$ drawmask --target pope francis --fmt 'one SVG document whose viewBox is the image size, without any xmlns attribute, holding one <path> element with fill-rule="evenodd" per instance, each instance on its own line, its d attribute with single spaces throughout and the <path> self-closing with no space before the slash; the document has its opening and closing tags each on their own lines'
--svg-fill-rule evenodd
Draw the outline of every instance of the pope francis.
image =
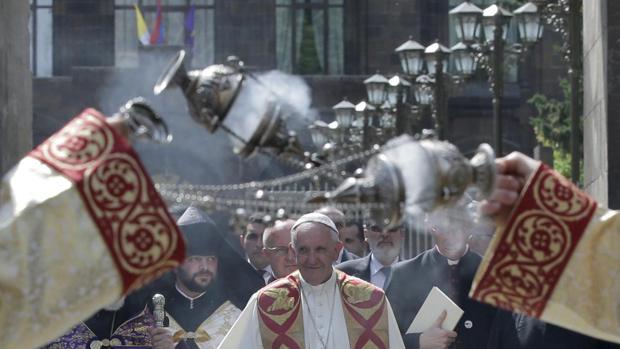
<svg viewBox="0 0 620 349">
<path fill-rule="evenodd" d="M 266 286 L 253 295 L 250 301 L 219 347 L 223 349 L 270 348 L 319 348 L 323 349 L 364 348 L 404 348 L 398 327 L 389 303 L 382 290 L 371 284 L 333 269 L 332 264 L 342 247 L 335 224 L 326 216 L 319 213 L 311 213 L 303 216 L 296 221 L 291 230 L 292 240 L 289 253 L 293 254 L 299 270 Z"/>
</svg>

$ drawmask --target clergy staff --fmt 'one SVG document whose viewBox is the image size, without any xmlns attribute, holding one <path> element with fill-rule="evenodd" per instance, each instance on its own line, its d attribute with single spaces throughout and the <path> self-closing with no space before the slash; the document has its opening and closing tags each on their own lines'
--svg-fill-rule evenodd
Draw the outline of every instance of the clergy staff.
<svg viewBox="0 0 620 349">
<path fill-rule="evenodd" d="M 325 215 L 318 213 L 310 213 L 299 218 L 292 227 L 290 251 L 294 256 L 299 270 L 268 285 L 253 295 L 250 301 L 219 347 L 220 349 L 275 348 L 341 349 L 370 347 L 377 348 L 404 348 L 400 334 L 389 303 L 382 290 L 372 284 L 333 269 L 332 264 L 337 258 L 342 245 L 338 238 L 338 232 L 333 222 Z"/>
<path fill-rule="evenodd" d="M 189 207 L 178 220 L 178 225 L 187 241 L 187 256 L 182 265 L 152 284 L 145 288 L 150 295 L 158 293 L 165 297 L 166 326 L 175 348 L 186 347 L 193 349 L 215 349 L 236 320 L 252 294 L 264 285 L 264 281 L 244 259 L 232 249 L 226 240 L 224 234 L 206 214 L 197 208 Z M 154 345 L 153 349 L 170 349 L 164 345 L 171 342 L 162 340 L 162 346 Z M 160 336 L 166 334 L 163 330 L 153 334 Z"/>
<path fill-rule="evenodd" d="M 167 270 L 178 266 L 184 258 L 184 243 L 180 232 L 135 152 L 126 138 L 129 128 L 122 116 L 109 119 L 94 109 L 86 109 L 61 129 L 34 149 L 3 177 L 0 187 L 0 304 L 0 348 L 30 348 L 45 344 L 84 319 Z"/>
<path fill-rule="evenodd" d="M 481 212 L 495 218 L 498 228 L 473 281 L 470 296 L 474 299 L 514 312 L 518 312 L 570 330 L 607 341 L 620 343 L 620 315 L 620 286 L 617 275 L 620 271 L 620 216 L 618 212 L 601 207 L 589 196 L 552 169 L 520 153 L 514 153 L 497 160 L 497 186 L 490 198 L 481 205 Z"/>
</svg>

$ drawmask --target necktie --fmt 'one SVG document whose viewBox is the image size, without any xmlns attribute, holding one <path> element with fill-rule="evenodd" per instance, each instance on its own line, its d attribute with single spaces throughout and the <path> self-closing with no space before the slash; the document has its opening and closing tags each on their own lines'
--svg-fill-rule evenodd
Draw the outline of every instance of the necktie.
<svg viewBox="0 0 620 349">
<path fill-rule="evenodd" d="M 265 281 L 265 276 L 266 270 L 262 269 L 257 269 L 256 271 L 261 278 Z"/>
<path fill-rule="evenodd" d="M 389 277 L 391 273 L 391 266 L 387 266 L 386 268 L 385 266 L 381 268 L 380 271 L 384 276 L 385 278 L 382 286 L 380 287 L 384 290 L 387 285 L 387 283 L 389 279 Z"/>
</svg>

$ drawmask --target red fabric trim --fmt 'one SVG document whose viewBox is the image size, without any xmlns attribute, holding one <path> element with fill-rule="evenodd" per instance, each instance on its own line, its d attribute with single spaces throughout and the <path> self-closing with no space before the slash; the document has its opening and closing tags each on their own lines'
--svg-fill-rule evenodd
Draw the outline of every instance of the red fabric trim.
<svg viewBox="0 0 620 349">
<path fill-rule="evenodd" d="M 285 278 L 277 280 L 263 288 L 260 292 L 258 296 L 257 302 L 259 310 L 259 316 L 265 326 L 276 336 L 271 345 L 272 348 L 278 348 L 285 347 L 293 349 L 301 349 L 304 345 L 296 342 L 288 333 L 295 324 L 301 314 L 301 301 L 298 282 L 292 275 Z M 276 301 L 285 302 L 290 298 L 293 302 L 290 309 L 277 307 L 269 309 Z M 281 325 L 272 319 L 272 317 L 280 317 L 286 315 L 286 319 Z M 280 298 L 274 298 L 277 294 Z"/>
<path fill-rule="evenodd" d="M 288 334 L 291 329 L 301 314 L 300 282 L 297 278 L 299 273 L 294 273 L 284 278 L 276 281 L 261 289 L 257 302 L 259 310 L 259 316 L 263 324 L 276 335 L 271 347 L 278 348 L 284 344 L 291 348 L 301 348 L 300 344 L 295 342 Z M 382 317 L 387 312 L 384 292 L 372 284 L 362 285 L 365 281 L 351 277 L 344 273 L 337 271 L 337 282 L 341 291 L 340 295 L 344 309 L 364 329 L 355 343 L 350 343 L 352 348 L 361 349 L 371 341 L 377 349 L 387 349 L 388 345 L 374 332 L 375 327 Z M 355 287 L 372 287 L 370 300 L 355 303 L 355 300 L 350 300 L 348 296 L 343 292 L 345 284 L 349 284 Z M 292 307 L 288 309 L 269 309 L 277 301 L 283 302 L 286 297 L 291 297 L 293 301 Z M 374 307 L 379 308 L 367 318 L 361 312 Z M 273 320 L 273 316 L 286 316 L 286 320 L 280 325 Z M 282 295 L 276 292 L 281 289 Z M 279 295 L 279 300 L 273 297 Z"/>
<path fill-rule="evenodd" d="M 107 246 L 121 276 L 123 289 L 123 293 L 128 293 L 183 262 L 185 251 L 185 246 L 183 238 L 137 155 L 126 140 L 115 132 L 105 121 L 105 117 L 94 109 L 87 109 L 72 120 L 64 127 L 32 151 L 29 155 L 41 161 L 68 178 L 75 184 L 90 215 Z"/>
<path fill-rule="evenodd" d="M 490 260 L 488 267 L 471 293 L 472 298 L 507 310 L 520 312 L 533 317 L 540 317 L 577 245 L 586 229 L 596 209 L 596 202 L 563 177 L 543 164 L 534 175 L 526 187 L 502 234 L 501 239 L 494 250 L 490 252 Z"/>
<path fill-rule="evenodd" d="M 369 300 L 361 302 L 353 303 L 342 291 L 342 301 L 344 308 L 359 325 L 364 329 L 355 343 L 350 343 L 354 349 L 363 349 L 370 342 L 378 349 L 387 349 L 388 345 L 380 338 L 374 330 L 376 325 L 387 312 L 385 300 L 385 296 L 382 290 L 369 283 L 364 286 L 365 281 L 352 277 L 344 273 L 339 273 L 338 279 L 341 292 L 346 284 L 354 285 L 354 287 L 372 287 L 372 293 Z M 367 318 L 362 314 L 360 310 L 370 309 L 379 306 L 374 313 Z"/>
</svg>

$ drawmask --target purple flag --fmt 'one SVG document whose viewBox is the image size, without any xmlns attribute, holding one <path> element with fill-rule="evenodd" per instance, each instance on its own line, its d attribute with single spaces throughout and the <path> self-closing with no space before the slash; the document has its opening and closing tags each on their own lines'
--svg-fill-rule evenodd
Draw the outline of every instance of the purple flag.
<svg viewBox="0 0 620 349">
<path fill-rule="evenodd" d="M 186 13 L 185 18 L 185 44 L 187 48 L 191 51 L 194 46 L 195 28 L 194 30 L 195 18 L 195 8 L 192 3 Z"/>
</svg>

